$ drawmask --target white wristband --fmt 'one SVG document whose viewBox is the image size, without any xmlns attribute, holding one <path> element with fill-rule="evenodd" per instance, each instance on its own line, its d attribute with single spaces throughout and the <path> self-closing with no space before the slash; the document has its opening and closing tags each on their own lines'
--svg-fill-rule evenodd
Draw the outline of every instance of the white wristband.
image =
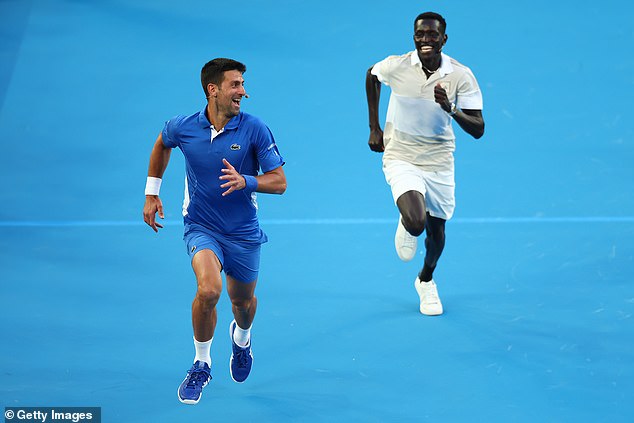
<svg viewBox="0 0 634 423">
<path fill-rule="evenodd" d="M 153 177 L 147 177 L 146 185 L 145 190 L 145 195 L 154 195 L 158 196 L 160 191 L 162 180 L 161 178 Z"/>
</svg>

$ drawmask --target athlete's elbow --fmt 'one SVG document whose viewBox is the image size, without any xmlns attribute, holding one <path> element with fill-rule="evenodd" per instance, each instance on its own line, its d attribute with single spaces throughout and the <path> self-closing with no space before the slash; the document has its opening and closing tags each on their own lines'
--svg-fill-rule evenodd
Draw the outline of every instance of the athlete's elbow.
<svg viewBox="0 0 634 423">
<path fill-rule="evenodd" d="M 475 128 L 471 135 L 476 139 L 480 139 L 484 134 L 484 125 L 481 126 L 476 128 Z"/>
</svg>

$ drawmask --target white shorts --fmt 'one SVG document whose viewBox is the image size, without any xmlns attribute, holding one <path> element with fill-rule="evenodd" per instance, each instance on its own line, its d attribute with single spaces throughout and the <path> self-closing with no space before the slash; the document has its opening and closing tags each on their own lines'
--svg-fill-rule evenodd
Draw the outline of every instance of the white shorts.
<svg viewBox="0 0 634 423">
<path fill-rule="evenodd" d="M 417 191 L 424 195 L 427 211 L 432 216 L 448 220 L 452 217 L 455 207 L 455 180 L 453 170 L 432 172 L 422 170 L 418 167 L 408 162 L 397 160 L 391 160 L 383 163 L 383 170 L 387 182 L 390 186 L 395 204 L 401 195 L 409 191 Z"/>
</svg>

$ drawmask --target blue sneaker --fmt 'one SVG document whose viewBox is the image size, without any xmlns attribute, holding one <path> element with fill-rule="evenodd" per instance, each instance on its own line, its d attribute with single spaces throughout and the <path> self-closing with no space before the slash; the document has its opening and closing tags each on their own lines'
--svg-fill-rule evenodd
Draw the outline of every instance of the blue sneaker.
<svg viewBox="0 0 634 423">
<path fill-rule="evenodd" d="M 196 361 L 188 371 L 186 377 L 179 387 L 178 392 L 178 397 L 181 402 L 187 404 L 197 404 L 201 397 L 203 389 L 211 379 L 210 368 L 206 362 Z"/>
<path fill-rule="evenodd" d="M 230 336 L 232 344 L 232 355 L 230 361 L 230 373 L 232 378 L 235 382 L 242 383 L 247 379 L 251 370 L 253 361 L 253 356 L 251 350 L 251 340 L 249 340 L 249 344 L 243 348 L 236 344 L 233 339 L 233 334 L 237 325 L 234 319 L 230 325 Z"/>
</svg>

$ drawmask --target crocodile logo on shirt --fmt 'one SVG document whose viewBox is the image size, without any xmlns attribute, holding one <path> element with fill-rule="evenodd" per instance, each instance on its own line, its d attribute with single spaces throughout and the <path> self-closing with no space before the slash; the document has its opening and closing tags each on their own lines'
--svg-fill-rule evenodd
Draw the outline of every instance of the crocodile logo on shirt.
<svg viewBox="0 0 634 423">
<path fill-rule="evenodd" d="M 238 144 L 232 144 L 230 147 L 231 150 L 236 151 L 241 149 L 241 146 Z"/>
</svg>

